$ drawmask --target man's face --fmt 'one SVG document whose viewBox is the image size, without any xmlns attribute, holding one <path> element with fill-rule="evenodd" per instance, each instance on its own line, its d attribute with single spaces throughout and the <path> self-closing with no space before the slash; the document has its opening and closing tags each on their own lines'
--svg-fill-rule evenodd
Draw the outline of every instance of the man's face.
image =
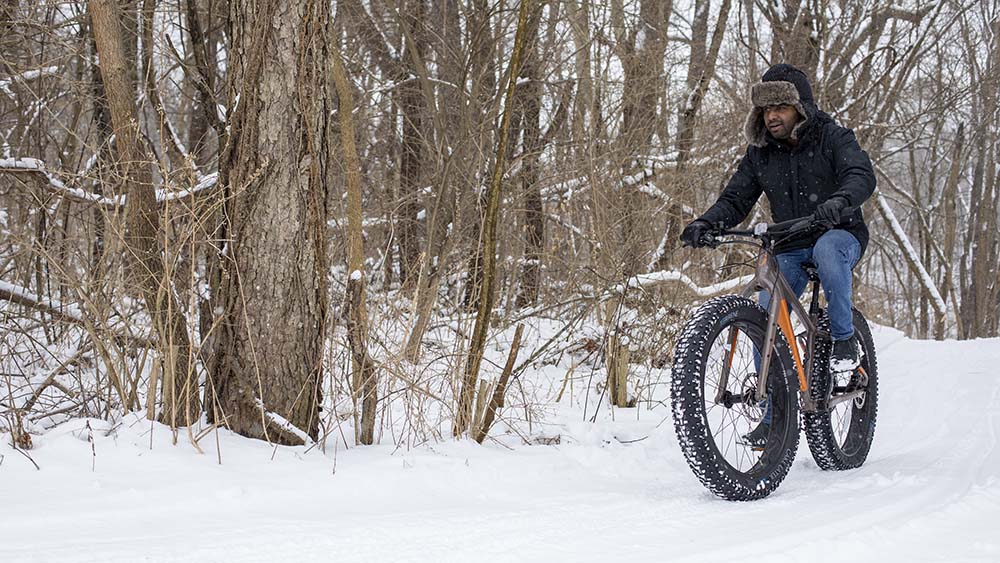
<svg viewBox="0 0 1000 563">
<path fill-rule="evenodd" d="M 800 121 L 801 117 L 797 111 L 793 106 L 786 104 L 768 106 L 764 108 L 763 116 L 765 125 L 773 137 L 780 140 L 784 140 L 789 138 L 795 125 Z"/>
</svg>

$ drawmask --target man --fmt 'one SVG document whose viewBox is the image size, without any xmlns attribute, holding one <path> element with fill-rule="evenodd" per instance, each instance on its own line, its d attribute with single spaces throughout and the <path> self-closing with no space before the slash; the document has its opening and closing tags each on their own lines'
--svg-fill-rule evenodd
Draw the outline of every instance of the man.
<svg viewBox="0 0 1000 563">
<path fill-rule="evenodd" d="M 817 109 L 808 79 L 802 71 L 788 64 L 778 64 L 769 69 L 751 90 L 752 108 L 743 127 L 749 146 L 736 171 L 714 205 L 684 229 L 680 238 L 687 246 L 698 247 L 705 245 L 704 235 L 719 223 L 728 228 L 744 221 L 762 192 L 767 195 L 775 223 L 812 214 L 832 229 L 785 242 L 776 249 L 779 267 L 795 293 L 801 295 L 809 281 L 801 265 L 808 260 L 815 263 L 827 301 L 833 344 L 830 367 L 835 371 L 851 371 L 859 364 L 858 346 L 854 333 L 852 313 L 852 270 L 864 252 L 869 235 L 859 206 L 873 194 L 876 183 L 870 159 L 860 147 L 853 132 L 836 124 L 831 117 Z M 761 302 L 766 308 L 769 296 L 762 292 Z"/>
</svg>

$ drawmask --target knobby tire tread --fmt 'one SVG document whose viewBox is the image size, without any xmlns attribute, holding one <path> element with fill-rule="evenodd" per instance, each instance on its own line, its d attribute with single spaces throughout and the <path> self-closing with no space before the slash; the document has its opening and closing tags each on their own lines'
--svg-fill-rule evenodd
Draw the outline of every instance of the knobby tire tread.
<svg viewBox="0 0 1000 563">
<path fill-rule="evenodd" d="M 748 501 L 765 497 L 775 490 L 790 470 L 799 443 L 798 387 L 788 347 L 779 331 L 776 340 L 769 385 L 773 402 L 782 401 L 782 406 L 775 413 L 782 412 L 783 421 L 772 423 L 772 434 L 777 427 L 785 432 L 774 439 L 780 446 L 771 447 L 771 439 L 764 455 L 768 461 L 762 469 L 752 474 L 739 472 L 727 463 L 714 444 L 706 416 L 704 391 L 705 363 L 713 342 L 731 324 L 737 321 L 753 328 L 755 334 L 751 336 L 758 348 L 762 348 L 768 313 L 755 302 L 742 296 L 727 295 L 712 299 L 703 304 L 683 329 L 675 353 L 671 388 L 673 421 L 679 443 L 689 466 L 703 485 L 716 495 L 729 500 Z"/>
<path fill-rule="evenodd" d="M 864 463 L 871 448 L 877 419 L 878 399 L 878 369 L 873 340 L 869 326 L 861 313 L 855 309 L 853 315 L 855 333 L 864 351 L 863 364 L 869 380 L 863 409 L 856 409 L 852 400 L 850 438 L 849 451 L 845 452 L 838 442 L 831 414 L 826 403 L 830 385 L 829 360 L 832 346 L 828 339 L 817 343 L 813 361 L 812 398 L 819 403 L 820 411 L 815 413 L 803 412 L 803 425 L 810 451 L 814 460 L 821 469 L 838 471 L 858 468 Z M 829 331 L 829 320 L 825 313 L 820 317 L 820 329 Z"/>
</svg>

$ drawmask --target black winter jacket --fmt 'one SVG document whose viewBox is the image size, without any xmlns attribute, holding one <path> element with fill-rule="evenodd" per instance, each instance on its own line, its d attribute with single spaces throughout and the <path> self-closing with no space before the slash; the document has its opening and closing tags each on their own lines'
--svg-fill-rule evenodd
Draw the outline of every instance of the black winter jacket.
<svg viewBox="0 0 1000 563">
<path fill-rule="evenodd" d="M 849 207 L 858 207 L 857 211 L 837 226 L 850 232 L 860 241 L 863 255 L 870 236 L 859 206 L 873 194 L 876 184 L 871 161 L 860 147 L 852 130 L 836 125 L 832 118 L 810 103 L 805 106 L 810 118 L 801 125 L 800 141 L 796 148 L 769 135 L 761 136 L 763 146 L 750 145 L 733 176 L 714 205 L 699 218 L 714 225 L 721 222 L 728 229 L 744 221 L 763 191 L 767 196 L 774 221 L 779 222 L 812 214 L 817 206 L 833 196 L 846 198 Z M 782 243 L 775 251 L 779 253 L 813 246 L 822 232 Z"/>
</svg>

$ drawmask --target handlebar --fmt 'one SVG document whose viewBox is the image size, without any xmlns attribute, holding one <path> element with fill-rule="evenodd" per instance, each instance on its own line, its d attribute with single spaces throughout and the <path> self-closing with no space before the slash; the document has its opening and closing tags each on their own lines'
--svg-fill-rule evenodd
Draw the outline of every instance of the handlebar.
<svg viewBox="0 0 1000 563">
<path fill-rule="evenodd" d="M 757 223 L 753 229 L 727 229 L 719 225 L 702 235 L 702 244 L 714 248 L 723 242 L 716 239 L 720 236 L 736 236 L 753 237 L 761 240 L 772 239 L 778 236 L 785 238 L 810 231 L 822 229 L 827 230 L 833 229 L 837 225 L 831 225 L 817 219 L 814 214 L 772 224 L 764 223 Z M 842 210 L 843 216 L 851 216 L 860 208 L 856 207 L 847 207 Z"/>
</svg>

